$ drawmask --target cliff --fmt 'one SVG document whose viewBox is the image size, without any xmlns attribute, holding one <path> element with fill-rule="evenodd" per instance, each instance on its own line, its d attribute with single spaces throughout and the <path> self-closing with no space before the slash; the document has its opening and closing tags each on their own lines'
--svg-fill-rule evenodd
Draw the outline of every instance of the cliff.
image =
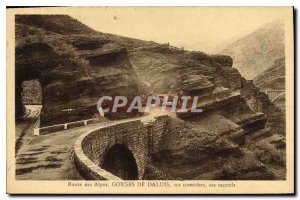
<svg viewBox="0 0 300 200">
<path fill-rule="evenodd" d="M 68 16 L 24 15 L 16 17 L 16 112 L 16 116 L 22 116 L 22 104 L 20 96 L 22 89 L 21 85 L 23 81 L 35 79 L 38 79 L 42 88 L 42 102 L 43 106 L 41 114 L 41 125 L 44 126 L 65 122 L 91 118 L 98 116 L 96 106 L 99 97 L 103 95 L 125 95 L 130 96 L 139 94 L 139 86 L 137 77 L 129 61 L 127 49 L 109 40 L 102 34 L 96 32 Z M 72 109 L 72 112 L 65 112 L 66 109 Z"/>
</svg>

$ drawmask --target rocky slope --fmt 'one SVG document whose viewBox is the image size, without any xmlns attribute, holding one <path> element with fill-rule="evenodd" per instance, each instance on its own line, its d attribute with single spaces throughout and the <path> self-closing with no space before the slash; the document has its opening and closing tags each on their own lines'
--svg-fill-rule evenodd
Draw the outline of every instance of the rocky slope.
<svg viewBox="0 0 300 200">
<path fill-rule="evenodd" d="M 200 106 L 205 112 L 195 116 L 186 116 L 182 118 L 175 118 L 171 121 L 162 146 L 164 150 L 153 155 L 152 162 L 145 176 L 146 179 L 244 179 L 285 179 L 285 143 L 284 139 L 285 131 L 285 120 L 281 111 L 271 103 L 265 94 L 261 92 L 252 82 L 245 80 L 233 66 L 232 57 L 220 55 L 208 55 L 202 52 L 189 52 L 169 45 L 123 37 L 115 35 L 96 32 L 68 16 L 47 16 L 33 15 L 31 16 L 16 16 L 16 107 L 17 114 L 22 113 L 22 103 L 18 100 L 21 92 L 20 86 L 23 81 L 33 79 L 39 79 L 42 87 L 43 98 L 43 106 L 41 116 L 41 122 L 43 126 L 69 121 L 73 121 L 97 116 L 96 104 L 99 97 L 103 95 L 124 95 L 128 96 L 153 93 L 167 93 L 175 95 L 180 92 L 187 95 L 196 95 L 200 97 Z M 75 108 L 71 113 L 61 112 L 68 108 Z M 209 162 L 203 164 L 203 159 Z"/>
<path fill-rule="evenodd" d="M 280 21 L 276 21 L 276 22 L 268 24 L 261 28 L 231 43 L 225 47 L 222 47 L 218 52 L 222 54 L 228 55 L 232 57 L 234 61 L 234 66 L 246 79 L 251 80 L 259 74 L 266 70 L 270 66 L 274 63 L 275 60 L 281 58 L 285 56 L 284 35 L 284 22 Z"/>
<path fill-rule="evenodd" d="M 192 116 L 180 120 L 176 119 L 170 124 L 169 131 L 166 135 L 164 150 L 153 155 L 153 165 L 150 165 L 145 177 L 147 179 L 269 179 L 284 179 L 285 175 L 285 122 L 281 111 L 271 103 L 265 93 L 261 92 L 253 83 L 242 78 L 238 71 L 232 67 L 232 58 L 225 56 L 213 56 L 200 52 L 188 52 L 166 45 L 158 45 L 143 47 L 137 47 L 129 51 L 130 60 L 139 78 L 148 83 L 150 93 L 176 93 L 181 90 L 186 94 L 196 95 L 200 96 L 200 106 L 205 111 L 199 116 Z M 265 113 L 265 117 L 257 112 Z"/>
<path fill-rule="evenodd" d="M 22 89 L 21 85 L 23 81 L 34 79 L 38 79 L 42 87 L 42 92 L 43 106 L 41 116 L 41 125 L 45 126 L 69 121 L 73 121 L 90 118 L 97 116 L 96 102 L 101 95 L 125 95 L 129 96 L 139 94 L 138 81 L 128 58 L 127 49 L 109 40 L 102 34 L 96 32 L 68 16 L 25 15 L 27 16 L 16 16 L 16 115 L 21 116 L 23 111 L 22 103 L 20 99 Z M 72 109 L 71 113 L 63 111 L 67 109 Z"/>
</svg>

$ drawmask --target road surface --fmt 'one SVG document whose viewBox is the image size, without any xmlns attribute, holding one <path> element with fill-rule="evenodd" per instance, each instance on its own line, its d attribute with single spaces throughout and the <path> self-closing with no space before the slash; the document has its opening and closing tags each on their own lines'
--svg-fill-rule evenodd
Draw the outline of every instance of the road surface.
<svg viewBox="0 0 300 200">
<path fill-rule="evenodd" d="M 39 117 L 42 106 L 40 105 L 25 105 L 26 110 L 24 116 L 16 122 L 16 153 L 18 154 L 24 145 L 25 144 L 33 137 L 33 131 L 34 125 L 38 118 Z"/>
<path fill-rule="evenodd" d="M 93 130 L 98 129 L 106 125 L 132 120 L 136 119 L 134 118 L 121 120 L 109 121 L 109 120 L 89 125 L 65 130 L 45 135 L 35 136 L 32 135 L 33 131 L 32 124 L 28 123 L 27 124 L 30 128 L 21 129 L 26 131 L 27 141 L 19 151 L 16 157 L 16 179 L 19 180 L 82 180 L 83 178 L 76 169 L 73 160 L 73 154 L 75 141 L 80 135 Z M 142 116 L 136 118 L 147 118 L 152 116 Z"/>
</svg>

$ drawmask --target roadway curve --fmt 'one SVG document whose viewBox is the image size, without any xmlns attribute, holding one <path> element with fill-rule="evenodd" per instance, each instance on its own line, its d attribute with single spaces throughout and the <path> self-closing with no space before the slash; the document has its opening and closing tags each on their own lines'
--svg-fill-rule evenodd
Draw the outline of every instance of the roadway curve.
<svg viewBox="0 0 300 200">
<path fill-rule="evenodd" d="M 29 141 L 24 145 L 22 146 L 22 150 L 17 154 L 16 161 L 16 179 L 19 180 L 83 180 L 83 177 L 79 173 L 76 168 L 73 161 L 74 155 L 74 145 L 79 136 L 101 128 L 107 126 L 121 122 L 129 120 L 133 120 L 133 118 L 129 119 L 114 121 L 105 121 L 94 124 L 89 125 L 66 130 L 52 133 L 51 134 L 36 136 L 31 137 Z M 33 129 L 28 136 L 33 134 Z M 29 133 L 29 128 L 25 130 Z M 142 118 L 143 117 L 139 117 L 135 119 Z"/>
</svg>

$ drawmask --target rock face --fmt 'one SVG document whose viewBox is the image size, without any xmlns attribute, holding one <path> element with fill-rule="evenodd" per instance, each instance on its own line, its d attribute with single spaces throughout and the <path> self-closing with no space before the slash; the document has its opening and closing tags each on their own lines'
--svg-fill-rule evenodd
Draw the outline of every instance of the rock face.
<svg viewBox="0 0 300 200">
<path fill-rule="evenodd" d="M 129 51 L 129 56 L 133 67 L 139 78 L 148 83 L 150 92 L 156 93 L 176 93 L 181 90 L 185 93 L 199 96 L 200 106 L 204 111 L 203 115 L 187 117 L 182 121 L 177 119 L 172 122 L 165 137 L 164 150 L 153 155 L 153 163 L 147 171 L 145 179 L 270 179 L 285 179 L 285 118 L 281 111 L 269 101 L 268 97 L 255 86 L 252 81 L 248 81 L 241 76 L 237 69 L 232 68 L 232 59 L 227 56 L 213 56 L 198 52 L 187 52 L 168 45 L 150 44 L 148 47 L 136 47 Z M 282 144 L 276 147 L 275 143 Z M 265 155 L 267 158 L 260 157 Z"/>
<path fill-rule="evenodd" d="M 234 66 L 246 79 L 251 80 L 259 74 L 263 72 L 273 64 L 276 59 L 279 59 L 285 56 L 284 35 L 284 21 L 277 21 L 267 25 L 241 38 L 230 44 L 224 48 L 218 50 L 219 53 L 231 56 L 234 61 Z"/>
<path fill-rule="evenodd" d="M 99 98 L 103 95 L 124 95 L 129 96 L 139 94 L 138 81 L 128 58 L 127 49 L 107 39 L 101 34 L 94 31 L 73 19 L 67 16 L 58 16 L 26 15 L 26 16 L 16 16 L 16 97 L 16 116 L 22 116 L 22 104 L 20 96 L 22 89 L 21 85 L 23 81 L 34 79 L 38 79 L 42 87 L 42 92 L 43 106 L 41 114 L 41 125 L 44 126 L 66 122 L 91 118 L 97 116 L 96 104 Z M 72 112 L 66 112 L 65 109 L 72 109 Z"/>
<path fill-rule="evenodd" d="M 42 126 L 89 118 L 97 116 L 96 104 L 99 97 L 103 95 L 122 95 L 131 96 L 141 94 L 157 93 L 197 95 L 204 112 L 200 115 L 175 118 L 170 122 L 165 138 L 161 144 L 163 150 L 152 155 L 152 163 L 147 169 L 145 179 L 285 179 L 285 120 L 280 109 L 274 106 L 265 95 L 252 82 L 245 79 L 241 76 L 238 70 L 232 67 L 233 61 L 231 57 L 222 55 L 208 55 L 202 52 L 189 52 L 169 45 L 123 37 L 115 35 L 96 32 L 68 16 L 53 16 L 29 15 L 16 17 L 16 113 L 19 117 L 22 113 L 22 103 L 20 99 L 22 89 L 21 85 L 24 80 L 38 79 L 41 84 L 43 97 L 42 102 L 41 122 Z M 76 109 L 69 113 L 62 111 L 69 108 Z"/>
</svg>

